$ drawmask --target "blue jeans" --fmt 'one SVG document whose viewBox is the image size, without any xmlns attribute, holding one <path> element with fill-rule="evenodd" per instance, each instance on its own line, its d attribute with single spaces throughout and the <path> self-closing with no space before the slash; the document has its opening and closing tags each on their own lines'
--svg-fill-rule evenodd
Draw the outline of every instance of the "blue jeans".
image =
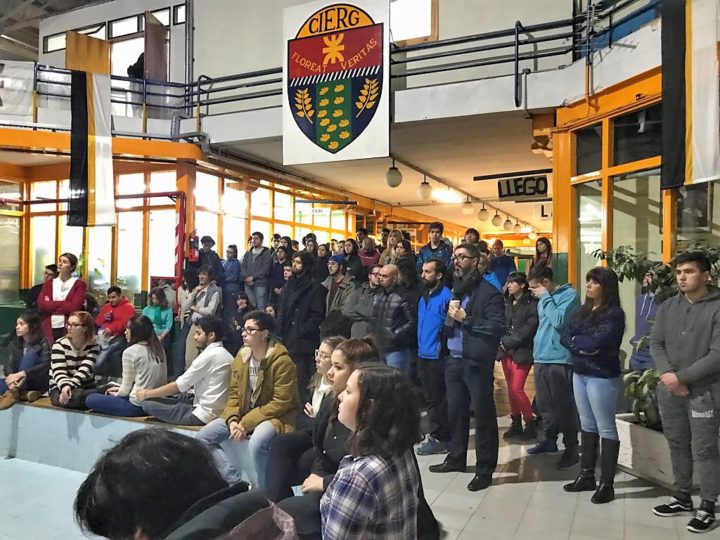
<svg viewBox="0 0 720 540">
<path fill-rule="evenodd" d="M 616 404 L 621 385 L 621 377 L 610 379 L 573 374 L 573 390 L 582 430 L 586 432 L 597 433 L 603 438 L 618 441 L 618 436 L 615 419 Z"/>
<path fill-rule="evenodd" d="M 220 445 L 229 439 L 229 428 L 221 417 L 208 424 L 199 431 L 196 438 L 204 443 L 209 447 L 221 476 L 230 484 L 238 483 L 241 479 L 240 474 L 228 453 Z M 247 444 L 251 459 L 255 468 L 255 477 L 252 482 L 256 487 L 265 488 L 266 471 L 271 442 L 276 435 L 275 428 L 269 420 L 258 425 L 247 440 L 239 442 L 235 441 L 228 442 L 234 445 Z"/>
<path fill-rule="evenodd" d="M 407 371 L 408 363 L 408 350 L 403 350 L 399 351 L 394 351 L 383 354 L 382 360 L 389 366 L 397 369 L 403 372 Z"/>
<path fill-rule="evenodd" d="M 18 369 L 18 371 L 25 371 L 41 363 L 40 355 L 33 351 L 27 351 L 21 359 Z M 33 383 L 38 382 L 32 380 L 27 376 L 25 382 L 22 388 L 23 391 L 38 390 L 47 391 L 47 386 L 44 388 L 35 387 L 39 385 Z M 8 387 L 4 379 L 0 379 L 0 396 L 8 391 Z"/>
<path fill-rule="evenodd" d="M 142 408 L 131 403 L 128 397 L 121 397 L 95 393 L 88 396 L 85 403 L 87 408 L 97 412 L 113 416 L 128 417 L 144 416 L 146 414 Z"/>
<path fill-rule="evenodd" d="M 245 291 L 251 304 L 258 310 L 264 310 L 267 304 L 268 291 L 266 283 L 261 285 L 256 283 L 251 285 L 246 283 L 245 286 Z"/>
</svg>

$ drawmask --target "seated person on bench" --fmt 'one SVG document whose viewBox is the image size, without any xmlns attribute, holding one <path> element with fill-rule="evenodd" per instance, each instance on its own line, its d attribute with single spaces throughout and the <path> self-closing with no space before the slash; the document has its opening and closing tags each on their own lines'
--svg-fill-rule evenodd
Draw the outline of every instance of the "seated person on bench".
<svg viewBox="0 0 720 540">
<path fill-rule="evenodd" d="M 196 321 L 194 338 L 201 352 L 186 371 L 175 381 L 155 389 L 142 389 L 137 391 L 137 398 L 146 414 L 164 422 L 179 425 L 194 425 L 201 426 L 210 422 L 221 414 L 226 405 L 233 356 L 222 346 L 224 323 L 219 317 L 204 317 Z M 181 392 L 186 392 L 194 387 L 194 396 L 193 401 L 170 397 L 165 397 Z"/>
<path fill-rule="evenodd" d="M 115 355 L 119 358 L 119 353 L 128 345 L 124 336 L 128 321 L 135 315 L 134 307 L 122 293 L 121 289 L 116 286 L 112 286 L 107 289 L 107 301 L 102 307 L 94 322 L 99 327 L 98 340 L 102 348 L 97 359 L 95 370 L 97 374 L 112 374 L 119 371 L 120 367 L 119 363 L 115 366 L 105 363 L 112 360 Z"/>
<path fill-rule="evenodd" d="M 67 334 L 54 343 L 51 352 L 50 379 L 50 389 L 49 394 L 51 402 L 54 406 L 77 409 L 85 409 L 85 400 L 88 394 L 95 392 L 95 383 L 93 375 L 94 367 L 98 352 L 95 336 L 95 325 L 91 315 L 83 311 L 76 311 L 69 314 L 66 326 Z"/>
<path fill-rule="evenodd" d="M 151 389 L 159 387 L 167 382 L 167 368 L 165 352 L 159 339 L 154 330 L 152 321 L 147 316 L 137 315 L 130 319 L 127 326 L 125 337 L 129 345 L 122 353 L 122 382 L 120 386 L 110 386 L 104 394 L 98 393 L 89 395 L 86 400 L 86 408 L 105 414 L 126 417 L 142 416 L 146 414 L 137 399 L 137 390 L 142 389 Z"/>
</svg>

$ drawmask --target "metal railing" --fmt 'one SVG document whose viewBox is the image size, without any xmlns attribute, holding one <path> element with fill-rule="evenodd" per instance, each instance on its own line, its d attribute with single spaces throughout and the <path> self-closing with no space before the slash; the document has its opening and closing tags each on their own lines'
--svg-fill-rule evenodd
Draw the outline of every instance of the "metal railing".
<svg viewBox="0 0 720 540">
<path fill-rule="evenodd" d="M 519 108 L 523 102 L 522 77 L 529 72 L 562 67 L 582 57 L 589 58 L 596 49 L 610 45 L 618 39 L 617 29 L 633 30 L 633 21 L 644 21 L 657 15 L 658 7 L 662 0 L 621 0 L 603 9 L 594 8 L 597 4 L 589 1 L 590 7 L 584 12 L 562 20 L 530 25 L 517 21 L 513 28 L 401 47 L 393 47 L 391 51 L 391 78 L 410 87 L 477 79 L 501 75 L 514 75 L 514 104 Z M 199 76 L 197 80 L 188 84 L 138 79 L 118 76 L 112 76 L 112 105 L 120 115 L 142 118 L 142 136 L 172 139 L 191 139 L 201 135 L 201 118 L 210 116 L 279 105 L 282 92 L 282 67 L 220 77 Z M 61 102 L 58 107 L 69 109 L 70 74 L 68 70 L 36 64 L 33 80 L 33 120 L 37 121 L 37 107 L 46 102 Z M 174 127 L 171 134 L 147 134 L 147 120 L 153 118 L 171 119 Z M 179 132 L 179 119 L 195 118 L 197 131 L 183 134 Z M 70 127 L 55 126 L 59 131 Z M 506 67 L 499 71 L 497 65 Z"/>
</svg>

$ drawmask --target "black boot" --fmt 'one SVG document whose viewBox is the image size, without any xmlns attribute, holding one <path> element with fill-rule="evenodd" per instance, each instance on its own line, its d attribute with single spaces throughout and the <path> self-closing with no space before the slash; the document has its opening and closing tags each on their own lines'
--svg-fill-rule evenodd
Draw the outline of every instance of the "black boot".
<svg viewBox="0 0 720 540">
<path fill-rule="evenodd" d="M 615 497 L 614 490 L 614 479 L 616 471 L 620 444 L 618 441 L 607 439 L 601 439 L 601 479 L 599 487 L 591 499 L 591 503 L 600 504 L 607 503 L 613 501 Z"/>
<path fill-rule="evenodd" d="M 503 435 L 503 439 L 506 440 L 513 438 L 523 436 L 522 419 L 520 415 L 516 416 L 511 416 L 512 422 L 511 426 Z"/>
<path fill-rule="evenodd" d="M 537 440 L 538 434 L 538 430 L 537 426 L 538 426 L 537 420 L 534 419 L 529 422 L 525 424 L 525 427 L 520 440 L 528 442 L 533 442 Z"/>
<path fill-rule="evenodd" d="M 574 482 L 564 485 L 563 489 L 568 492 L 594 491 L 596 488 L 595 471 L 599 441 L 599 435 L 595 433 L 587 432 L 582 431 L 581 434 L 581 472 Z"/>
</svg>

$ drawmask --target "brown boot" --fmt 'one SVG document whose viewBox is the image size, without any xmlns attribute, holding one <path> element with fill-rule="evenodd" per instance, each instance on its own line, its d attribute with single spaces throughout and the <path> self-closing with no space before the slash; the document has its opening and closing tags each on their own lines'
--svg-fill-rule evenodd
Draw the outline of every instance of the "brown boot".
<svg viewBox="0 0 720 540">
<path fill-rule="evenodd" d="M 20 402 L 26 402 L 31 403 L 38 400 L 42 394 L 40 391 L 34 390 L 29 391 L 20 393 Z"/>
<path fill-rule="evenodd" d="M 0 399 L 0 410 L 5 410 L 11 408 L 15 403 L 19 401 L 19 392 L 16 390 L 8 390 Z"/>
</svg>

